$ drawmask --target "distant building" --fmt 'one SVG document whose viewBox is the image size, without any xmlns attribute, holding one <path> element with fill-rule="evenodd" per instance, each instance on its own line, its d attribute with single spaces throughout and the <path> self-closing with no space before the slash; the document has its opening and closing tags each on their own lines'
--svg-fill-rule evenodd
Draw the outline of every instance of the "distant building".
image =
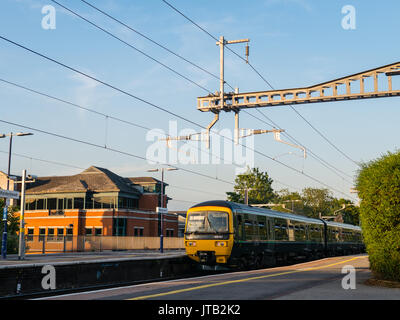
<svg viewBox="0 0 400 320">
<path fill-rule="evenodd" d="M 160 235 L 160 220 L 155 208 L 161 204 L 161 181 L 150 177 L 130 178 L 124 178 L 106 169 L 93 166 L 78 174 L 70 176 L 61 176 L 39 177 L 35 182 L 26 185 L 26 199 L 25 212 L 26 234 L 31 236 L 36 235 L 53 237 L 60 236 L 91 236 L 134 236 L 155 237 Z M 170 214 L 164 214 L 164 236 L 171 237 L 178 237 L 178 219 L 176 215 Z M 165 187 L 169 185 L 164 182 L 164 206 L 166 206 L 169 198 L 165 195 Z"/>
<path fill-rule="evenodd" d="M 178 219 L 178 237 L 184 237 L 184 232 L 185 228 L 186 218 L 187 211 L 169 211 L 169 213 L 176 215 Z"/>
<path fill-rule="evenodd" d="M 21 176 L 14 176 L 12 177 L 14 178 L 9 180 L 9 186 L 8 190 L 12 191 L 16 191 L 20 192 L 21 188 L 21 184 L 19 183 L 22 179 Z M 7 173 L 0 171 L 0 189 L 6 190 L 7 188 Z M 10 199 L 10 205 L 15 206 L 19 206 L 20 204 L 20 200 L 12 199 Z"/>
</svg>

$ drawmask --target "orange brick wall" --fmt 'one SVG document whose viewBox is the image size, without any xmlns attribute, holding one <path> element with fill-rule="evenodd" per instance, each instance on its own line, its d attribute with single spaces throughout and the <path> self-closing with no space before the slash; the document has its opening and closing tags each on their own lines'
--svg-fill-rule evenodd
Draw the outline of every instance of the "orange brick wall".
<svg viewBox="0 0 400 320">
<path fill-rule="evenodd" d="M 144 231 L 143 236 L 153 237 L 158 235 L 158 215 L 154 212 L 143 212 L 124 209 L 114 211 L 109 209 L 105 210 L 94 210 L 65 210 L 64 215 L 58 216 L 50 216 L 48 210 L 34 211 L 25 211 L 25 218 L 26 234 L 28 228 L 34 228 L 34 235 L 39 235 L 39 227 L 46 228 L 47 235 L 47 228 L 64 228 L 64 236 L 66 232 L 65 228 L 68 228 L 71 223 L 73 226 L 73 235 L 85 235 L 85 227 L 103 227 L 103 236 L 112 236 L 112 231 L 113 221 L 112 217 L 127 217 L 127 236 L 134 236 L 134 227 L 143 227 Z M 164 235 L 166 235 L 166 229 L 173 229 L 174 236 L 178 236 L 178 220 L 176 216 L 164 215 Z M 19 216 L 20 212 L 14 213 Z"/>
</svg>

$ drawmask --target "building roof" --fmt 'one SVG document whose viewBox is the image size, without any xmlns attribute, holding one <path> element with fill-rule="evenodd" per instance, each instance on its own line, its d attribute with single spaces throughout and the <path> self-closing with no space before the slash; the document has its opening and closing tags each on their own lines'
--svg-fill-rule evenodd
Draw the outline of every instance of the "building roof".
<svg viewBox="0 0 400 320">
<path fill-rule="evenodd" d="M 17 181 L 18 181 L 22 180 L 22 176 L 13 174 L 10 174 L 10 177 L 15 177 Z M 3 172 L 4 171 L 0 171 L 0 175 L 7 177 L 8 177 L 7 173 Z"/>
<path fill-rule="evenodd" d="M 36 182 L 28 185 L 26 193 L 31 194 L 57 193 L 74 192 L 85 192 L 89 191 L 102 192 L 111 192 L 113 191 L 129 193 L 137 195 L 140 195 L 139 187 L 128 178 L 124 178 L 106 169 L 98 167 L 92 166 L 91 167 L 78 174 L 70 176 L 60 176 L 40 177 L 36 179 Z"/>
<path fill-rule="evenodd" d="M 126 178 L 128 179 L 134 183 L 137 184 L 154 184 L 161 183 L 161 181 L 155 178 L 151 177 L 129 177 L 131 178 Z M 165 181 L 164 184 L 166 186 L 168 185 Z"/>
</svg>

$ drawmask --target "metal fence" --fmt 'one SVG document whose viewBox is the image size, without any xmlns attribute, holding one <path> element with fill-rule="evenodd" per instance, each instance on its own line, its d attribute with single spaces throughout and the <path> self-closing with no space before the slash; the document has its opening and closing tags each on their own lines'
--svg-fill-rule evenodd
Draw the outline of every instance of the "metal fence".
<svg viewBox="0 0 400 320">
<path fill-rule="evenodd" d="M 42 235 L 37 236 L 27 235 L 25 238 L 25 251 L 27 254 L 40 253 L 75 252 L 96 252 L 110 250 L 114 250 L 155 249 L 160 249 L 160 237 L 144 237 L 122 236 L 47 236 L 49 235 L 41 236 Z M 173 237 L 164 237 L 163 244 L 163 249 L 184 249 L 184 242 L 183 238 Z"/>
</svg>

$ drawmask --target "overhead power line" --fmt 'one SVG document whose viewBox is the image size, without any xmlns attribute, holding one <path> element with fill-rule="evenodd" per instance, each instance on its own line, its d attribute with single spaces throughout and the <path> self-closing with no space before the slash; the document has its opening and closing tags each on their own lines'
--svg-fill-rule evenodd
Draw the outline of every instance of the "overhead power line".
<svg viewBox="0 0 400 320">
<path fill-rule="evenodd" d="M 308 154 L 328 169 L 334 173 L 339 177 L 353 186 L 353 182 L 350 181 L 345 178 L 340 174 L 342 174 L 346 176 L 351 179 L 353 178 L 352 176 L 334 166 L 313 152 L 310 148 L 306 147 L 307 151 Z M 266 118 L 269 121 L 273 123 L 274 124 L 271 124 L 258 117 L 250 113 L 245 110 L 242 110 L 250 116 L 258 120 L 259 121 L 268 125 L 275 129 L 282 129 L 279 125 L 270 118 L 260 111 L 261 110 L 255 109 L 260 112 L 262 116 Z M 290 141 L 299 145 L 304 145 L 292 136 L 286 131 L 285 131 L 281 133 L 286 136 Z"/>
<path fill-rule="evenodd" d="M 72 168 L 79 169 L 83 170 L 84 168 L 73 165 L 71 165 L 59 162 L 48 160 L 41 159 L 26 155 L 24 155 L 16 153 L 12 153 L 13 156 L 16 156 L 26 158 L 32 160 L 43 162 L 56 165 L 68 167 Z M 0 153 L 9 154 L 9 152 L 7 151 L 1 151 L 0 149 Z"/>
<path fill-rule="evenodd" d="M 0 81 L 8 84 L 35 94 L 66 104 L 70 106 L 78 108 L 87 112 L 93 113 L 117 121 L 142 129 L 147 130 L 152 130 L 151 128 L 129 121 L 107 114 L 97 111 L 91 108 L 85 107 L 69 101 L 54 96 L 19 84 L 0 78 Z M 204 150 L 200 148 L 196 148 L 201 152 L 204 152 L 221 160 L 224 161 L 226 160 L 224 158 Z M 299 188 L 292 186 L 280 181 L 275 179 L 274 182 L 278 183 L 285 186 L 295 189 Z M 241 168 L 239 165 L 232 163 L 236 167 Z M 160 133 L 165 134 L 161 130 Z"/>
<path fill-rule="evenodd" d="M 110 14 L 104 11 L 85 0 L 80 0 L 84 3 L 106 16 L 125 27 L 135 33 L 149 41 L 168 52 L 173 55 L 186 62 L 198 69 L 204 72 L 218 80 L 219 80 L 219 76 L 214 74 L 206 69 L 193 62 L 179 54 L 173 51 L 167 47 L 154 40 L 148 36 L 140 32 L 129 25 L 116 18 Z M 230 84 L 226 82 L 227 85 L 233 90 L 235 90 Z"/>
<path fill-rule="evenodd" d="M 195 85 L 205 91 L 209 93 L 211 93 L 211 91 L 194 81 L 165 64 L 158 60 L 141 50 L 137 48 L 131 44 L 117 36 L 103 28 L 93 22 L 61 4 L 54 0 L 50 0 L 53 2 L 78 17 L 97 28 L 105 33 L 121 42 L 129 47 L 134 50 L 138 52 L 167 69 L 186 80 L 191 83 Z"/>
<path fill-rule="evenodd" d="M 106 82 L 96 78 L 76 69 L 58 61 L 38 52 L 24 46 L 14 41 L 0 35 L 0 39 L 2 39 L 5 41 L 32 53 L 52 62 L 64 67 L 65 68 L 75 72 L 93 80 L 115 90 L 128 96 L 144 103 L 157 109 L 165 112 L 187 122 L 195 125 L 203 129 L 207 128 L 191 120 L 177 114 L 137 96 L 130 93 Z M 347 197 L 348 195 L 309 175 L 280 161 L 273 158 L 259 151 L 241 144 L 240 145 L 251 151 L 282 165 L 283 166 L 289 169 L 307 177 L 312 180 L 333 190 L 346 196 Z M 223 138 L 233 142 L 235 141 L 216 132 L 215 133 Z M 110 149 L 103 145 L 102 148 Z"/>
<path fill-rule="evenodd" d="M 124 155 L 142 160 L 148 161 L 151 160 L 145 157 L 131 153 L 116 149 L 94 143 L 75 138 L 70 137 L 63 135 L 39 129 L 8 121 L 0 119 L 0 122 L 15 126 L 21 127 L 26 129 L 35 131 L 44 134 L 71 141 L 79 143 L 106 150 Z M 220 181 L 231 185 L 235 185 L 232 182 L 225 180 L 217 178 L 201 173 L 188 169 L 187 169 L 166 163 L 163 163 L 153 160 L 150 161 L 155 162 L 161 165 L 177 168 L 180 170 L 197 175 L 207 178 Z"/>
<path fill-rule="evenodd" d="M 341 154 L 346 158 L 358 166 L 360 166 L 360 164 L 354 160 L 341 150 L 332 142 L 319 130 L 314 126 L 298 111 L 291 105 L 289 105 L 294 112 L 300 117 L 319 135 L 334 148 Z M 227 46 L 226 48 L 235 55 L 248 64 L 255 73 L 273 90 L 276 90 L 267 79 L 249 62 L 244 58 L 229 47 Z M 162 0 L 166 4 L 171 8 L 200 29 L 207 34 L 212 38 L 217 41 L 219 41 L 217 38 L 184 14 L 175 7 L 166 1 Z"/>
</svg>

